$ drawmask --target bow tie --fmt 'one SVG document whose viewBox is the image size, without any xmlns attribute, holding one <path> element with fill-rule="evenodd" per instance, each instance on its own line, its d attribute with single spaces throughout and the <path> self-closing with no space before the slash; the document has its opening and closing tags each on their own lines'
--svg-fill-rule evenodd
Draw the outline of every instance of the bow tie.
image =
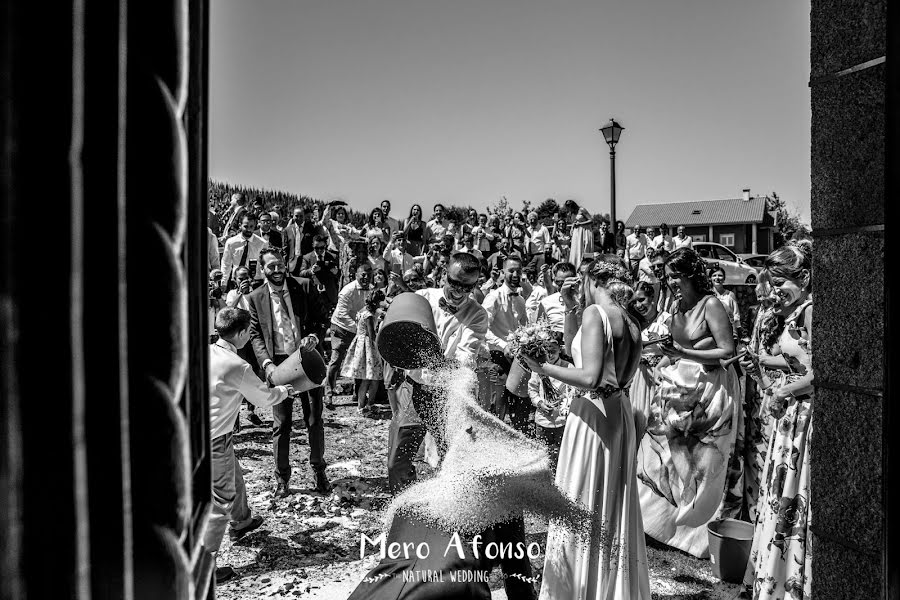
<svg viewBox="0 0 900 600">
<path fill-rule="evenodd" d="M 509 293 L 508 291 L 508 296 L 512 297 L 513 296 L 519 296 L 520 294 L 519 292 L 511 291 Z"/>
<path fill-rule="evenodd" d="M 446 314 L 455 315 L 460 307 L 455 306 L 448 303 L 445 298 L 439 298 L 439 306 Z"/>
</svg>

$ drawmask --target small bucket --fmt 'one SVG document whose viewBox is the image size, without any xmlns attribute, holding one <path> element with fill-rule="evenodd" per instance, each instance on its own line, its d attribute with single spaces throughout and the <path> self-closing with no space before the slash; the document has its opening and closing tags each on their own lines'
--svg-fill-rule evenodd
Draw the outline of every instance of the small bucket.
<svg viewBox="0 0 900 600">
<path fill-rule="evenodd" d="M 522 366 L 518 359 L 515 358 L 511 361 L 512 365 L 506 380 L 506 389 L 515 396 L 522 397 L 528 397 L 528 385 L 531 375 L 531 371 Z"/>
<path fill-rule="evenodd" d="M 381 356 L 394 367 L 407 370 L 435 366 L 443 361 L 443 357 L 430 302 L 424 297 L 415 293 L 407 292 L 396 296 L 390 304 L 376 338 L 376 345 Z"/>
<path fill-rule="evenodd" d="M 271 378 L 273 385 L 292 385 L 296 392 L 304 392 L 321 386 L 325 379 L 326 373 L 326 366 L 323 358 L 316 349 L 304 352 L 299 349 L 278 365 L 272 374 Z"/>
<path fill-rule="evenodd" d="M 725 582 L 740 584 L 743 581 L 750 555 L 754 532 L 754 526 L 748 522 L 732 519 L 723 519 L 708 523 L 708 527 L 710 559 L 714 576 Z"/>
</svg>

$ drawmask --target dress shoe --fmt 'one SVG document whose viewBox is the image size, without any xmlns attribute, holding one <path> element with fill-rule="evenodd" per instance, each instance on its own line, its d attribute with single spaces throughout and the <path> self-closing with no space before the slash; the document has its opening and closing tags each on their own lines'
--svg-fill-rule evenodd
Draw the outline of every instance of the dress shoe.
<svg viewBox="0 0 900 600">
<path fill-rule="evenodd" d="M 329 395 L 324 397 L 324 407 L 329 410 L 333 411 L 335 410 L 335 406 L 333 402 L 333 399 L 331 395 Z"/>
<path fill-rule="evenodd" d="M 262 427 L 263 423 L 260 417 L 256 413 L 251 411 L 247 416 L 247 420 L 252 424 L 257 427 Z"/>
<path fill-rule="evenodd" d="M 225 566 L 216 568 L 215 573 L 215 580 L 217 585 L 220 585 L 225 582 L 237 576 L 236 570 L 229 566 Z"/>
<path fill-rule="evenodd" d="M 315 490 L 322 494 L 328 494 L 332 490 L 331 485 L 327 478 L 324 469 L 318 469 L 314 468 L 313 471 L 315 482 Z"/>
<path fill-rule="evenodd" d="M 276 497 L 285 498 L 291 495 L 290 489 L 287 482 L 277 481 L 273 492 L 273 496 Z"/>
<path fill-rule="evenodd" d="M 229 532 L 229 536 L 232 542 L 236 542 L 252 531 L 260 527 L 265 520 L 260 516 L 254 516 L 248 525 L 240 529 L 231 528 Z"/>
</svg>

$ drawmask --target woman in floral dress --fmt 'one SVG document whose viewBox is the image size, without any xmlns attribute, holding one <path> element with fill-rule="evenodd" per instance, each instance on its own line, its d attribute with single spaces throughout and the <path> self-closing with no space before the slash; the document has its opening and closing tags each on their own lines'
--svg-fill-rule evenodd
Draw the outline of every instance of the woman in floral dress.
<svg viewBox="0 0 900 600">
<path fill-rule="evenodd" d="M 735 453 L 735 445 L 742 427 L 742 414 L 739 379 L 732 364 L 723 368 L 721 361 L 733 357 L 735 348 L 731 320 L 712 290 L 703 260 L 692 249 L 682 248 L 670 254 L 665 267 L 666 281 L 676 299 L 670 326 L 671 339 L 659 346 L 666 356 L 656 367 L 657 384 L 651 402 L 647 429 L 638 452 L 638 475 L 644 531 L 656 540 L 702 558 L 709 556 L 707 524 L 714 519 L 739 516 L 742 497 L 740 477 L 740 455 Z M 730 492 L 737 485 L 738 493 Z"/>
<path fill-rule="evenodd" d="M 764 395 L 753 377 L 746 377 L 745 399 L 744 464 L 744 504 L 742 510 L 742 518 L 754 524 L 758 516 L 757 508 L 762 475 L 766 462 L 773 421 L 768 412 L 763 410 Z M 756 288 L 758 307 L 747 348 L 752 354 L 758 356 L 758 363 L 768 377 L 777 379 L 779 366 L 786 369 L 786 364 L 783 357 L 770 355 L 773 346 L 777 347 L 777 341 L 784 319 L 775 314 L 772 310 L 773 303 L 768 285 L 761 283 Z M 740 361 L 745 373 L 749 369 L 754 372 L 755 367 L 748 357 Z"/>
<path fill-rule="evenodd" d="M 775 420 L 762 479 L 754 537 L 745 583 L 752 590 L 754 600 L 791 600 L 811 597 L 811 555 L 808 534 L 811 519 L 808 442 L 812 432 L 811 413 L 813 397 L 811 349 L 812 300 L 811 293 L 811 242 L 805 241 L 784 246 L 767 257 L 760 278 L 769 283 L 777 299 L 772 311 L 784 320 L 771 354 L 782 356 L 788 369 L 773 379 L 766 373 L 756 355 L 749 354 L 748 371 L 756 377 L 765 396 L 764 406 Z"/>
</svg>

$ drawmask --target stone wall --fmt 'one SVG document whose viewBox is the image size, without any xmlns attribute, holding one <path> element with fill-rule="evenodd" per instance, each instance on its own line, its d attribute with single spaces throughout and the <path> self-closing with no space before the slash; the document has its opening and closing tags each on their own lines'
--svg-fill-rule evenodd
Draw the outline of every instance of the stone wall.
<svg viewBox="0 0 900 600">
<path fill-rule="evenodd" d="M 815 600 L 881 597 L 883 588 L 883 542 L 885 521 L 882 478 L 884 399 L 884 332 L 885 66 L 887 15 L 885 1 L 859 0 L 813 0 L 811 18 L 812 190 L 812 226 L 814 233 L 814 285 L 813 354 L 816 385 L 811 436 L 812 589 Z"/>
</svg>

